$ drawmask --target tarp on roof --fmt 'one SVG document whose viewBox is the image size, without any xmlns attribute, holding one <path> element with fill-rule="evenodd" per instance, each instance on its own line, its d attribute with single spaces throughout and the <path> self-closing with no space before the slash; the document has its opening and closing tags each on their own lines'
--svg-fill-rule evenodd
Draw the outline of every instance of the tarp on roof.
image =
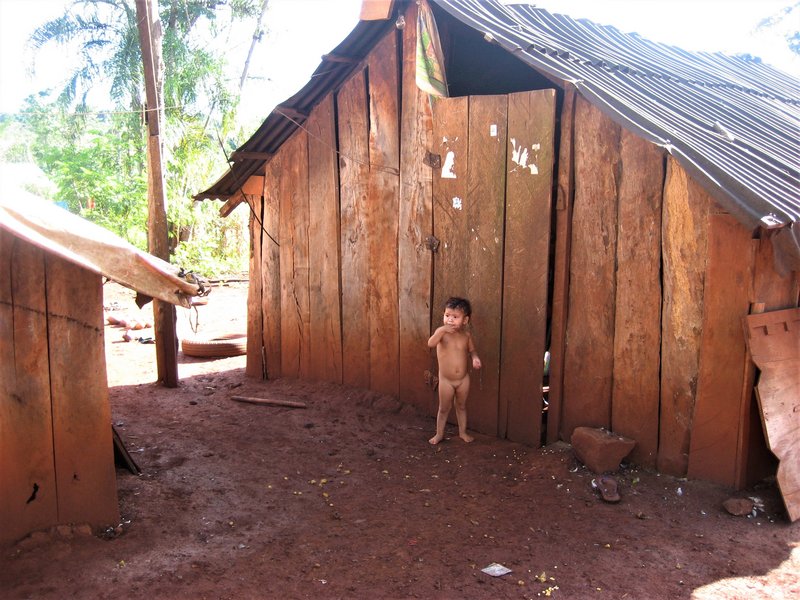
<svg viewBox="0 0 800 600">
<path fill-rule="evenodd" d="M 148 296 L 170 303 L 186 307 L 191 306 L 190 297 L 198 295 L 201 287 L 183 278 L 178 267 L 140 250 L 113 233 L 28 192 L 4 185 L 0 193 L 0 227 L 17 236 L 45 250 Z"/>
</svg>

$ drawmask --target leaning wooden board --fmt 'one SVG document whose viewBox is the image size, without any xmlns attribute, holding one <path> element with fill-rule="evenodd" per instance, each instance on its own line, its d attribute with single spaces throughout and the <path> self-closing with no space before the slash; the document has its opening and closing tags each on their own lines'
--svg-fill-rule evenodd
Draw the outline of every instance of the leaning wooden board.
<svg viewBox="0 0 800 600">
<path fill-rule="evenodd" d="M 756 365 L 762 370 L 757 388 L 757 394 L 768 445 L 780 461 L 777 474 L 777 481 L 790 519 L 795 522 L 800 516 L 800 416 L 800 307 L 747 316 L 743 320 L 748 348 Z"/>
</svg>

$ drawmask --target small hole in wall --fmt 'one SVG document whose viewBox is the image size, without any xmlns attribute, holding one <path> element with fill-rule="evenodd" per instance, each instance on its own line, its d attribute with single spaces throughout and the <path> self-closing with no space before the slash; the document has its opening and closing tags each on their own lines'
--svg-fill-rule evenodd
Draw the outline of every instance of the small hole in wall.
<svg viewBox="0 0 800 600">
<path fill-rule="evenodd" d="M 34 482 L 32 492 L 26 503 L 27 504 L 33 502 L 36 498 L 39 488 L 38 484 Z"/>
</svg>

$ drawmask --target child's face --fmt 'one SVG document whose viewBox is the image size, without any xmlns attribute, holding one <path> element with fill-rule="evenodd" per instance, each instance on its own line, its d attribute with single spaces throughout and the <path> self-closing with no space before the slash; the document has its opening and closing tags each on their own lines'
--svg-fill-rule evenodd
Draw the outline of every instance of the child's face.
<svg viewBox="0 0 800 600">
<path fill-rule="evenodd" d="M 461 309 L 456 309 L 446 308 L 444 312 L 443 323 L 456 329 L 460 329 L 469 322 L 469 317 L 465 315 Z"/>
</svg>

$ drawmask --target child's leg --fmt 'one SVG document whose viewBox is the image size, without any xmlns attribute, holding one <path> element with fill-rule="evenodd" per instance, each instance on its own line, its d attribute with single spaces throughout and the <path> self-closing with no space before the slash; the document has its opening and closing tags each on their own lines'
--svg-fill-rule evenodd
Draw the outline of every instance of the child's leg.
<svg viewBox="0 0 800 600">
<path fill-rule="evenodd" d="M 447 419 L 453 404 L 453 398 L 455 394 L 455 389 L 447 379 L 440 377 L 438 388 L 439 402 L 439 409 L 437 415 L 436 435 L 428 441 L 434 445 L 439 443 L 444 437 L 444 433 Z"/>
<path fill-rule="evenodd" d="M 469 390 L 470 381 L 468 375 L 455 390 L 455 402 L 456 414 L 459 430 L 459 437 L 466 442 L 471 442 L 475 439 L 467 433 L 467 421 L 466 402 Z"/>
</svg>

